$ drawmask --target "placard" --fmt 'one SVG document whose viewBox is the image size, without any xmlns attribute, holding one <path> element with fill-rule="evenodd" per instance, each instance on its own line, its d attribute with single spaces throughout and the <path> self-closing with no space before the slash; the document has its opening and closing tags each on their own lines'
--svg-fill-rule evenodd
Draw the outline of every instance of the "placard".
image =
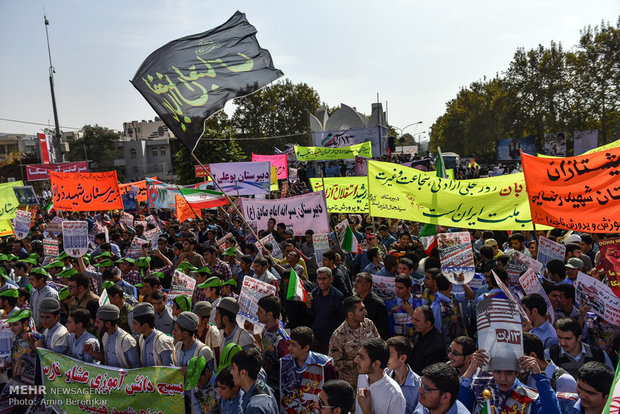
<svg viewBox="0 0 620 414">
<path fill-rule="evenodd" d="M 39 201 L 34 190 L 33 186 L 15 186 L 13 188 L 16 197 L 20 205 L 39 205 Z"/>
<path fill-rule="evenodd" d="M 258 308 L 258 300 L 265 296 L 276 296 L 276 287 L 267 283 L 261 281 L 252 277 L 244 277 L 241 289 L 238 304 L 239 302 L 239 311 L 236 319 L 239 326 L 243 327 L 246 320 L 253 324 L 254 324 L 254 333 L 261 332 L 264 325 L 258 322 L 257 314 Z"/>
<path fill-rule="evenodd" d="M 454 284 L 467 284 L 473 279 L 475 272 L 475 266 L 471 241 L 471 236 L 469 232 L 458 232 L 456 233 L 441 233 L 437 235 L 438 248 L 441 264 L 441 270 L 443 275 Z"/>
<path fill-rule="evenodd" d="M 372 288 L 375 293 L 384 301 L 389 300 L 393 300 L 396 298 L 395 287 L 395 277 L 383 276 L 375 275 L 371 275 L 373 280 L 373 284 Z"/>
<path fill-rule="evenodd" d="M 15 219 L 13 221 L 13 226 L 15 237 L 20 240 L 28 237 L 31 221 L 31 215 L 28 211 L 17 210 Z"/>
<path fill-rule="evenodd" d="M 538 246 L 537 259 L 542 265 L 546 267 L 547 263 L 552 260 L 557 259 L 564 261 L 566 249 L 566 246 L 563 244 L 555 242 L 543 236 L 539 236 Z"/>
<path fill-rule="evenodd" d="M 580 303 L 585 303 L 591 306 L 591 310 L 610 324 L 615 325 L 620 325 L 620 300 L 608 286 L 591 276 L 579 272 L 575 283 L 576 293 L 576 301 Z"/>
<path fill-rule="evenodd" d="M 329 239 L 329 233 L 316 233 L 312 235 L 313 240 L 313 244 L 315 255 L 316 262 L 318 267 L 323 267 L 322 259 L 323 253 L 330 250 Z"/>
<path fill-rule="evenodd" d="M 80 257 L 88 252 L 88 223 L 85 221 L 64 221 L 62 224 L 63 242 L 64 250 L 70 257 Z"/>
<path fill-rule="evenodd" d="M 489 365 L 483 367 L 483 371 L 502 370 L 519 371 L 518 360 L 523 354 L 522 327 L 521 317 L 514 304 L 507 299 L 489 296 L 478 303 L 476 310 L 478 338 L 478 349 L 484 349 L 490 357 Z"/>
<path fill-rule="evenodd" d="M 532 269 L 528 269 L 519 279 L 520 284 L 527 295 L 536 294 L 541 295 L 545 301 L 547 305 L 547 314 L 551 316 L 551 320 L 554 321 L 555 319 L 555 313 L 551 302 L 541 283 L 536 274 Z"/>
<path fill-rule="evenodd" d="M 47 257 L 57 257 L 59 254 L 59 244 L 58 240 L 53 239 L 49 238 L 45 238 L 42 242 L 43 243 L 44 255 Z"/>
</svg>

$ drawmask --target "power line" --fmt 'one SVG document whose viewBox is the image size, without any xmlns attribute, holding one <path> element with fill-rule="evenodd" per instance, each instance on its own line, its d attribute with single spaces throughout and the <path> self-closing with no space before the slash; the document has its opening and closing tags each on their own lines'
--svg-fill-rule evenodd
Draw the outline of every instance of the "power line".
<svg viewBox="0 0 620 414">
<path fill-rule="evenodd" d="M 52 128 L 50 127 L 52 126 L 48 123 L 41 123 L 28 121 L 24 121 L 12 119 L 4 118 L 0 118 L 1 121 L 15 122 L 18 123 L 36 125 L 44 126 Z M 65 129 L 69 129 L 80 130 L 83 128 L 70 127 L 66 126 L 61 126 L 61 128 Z"/>
<path fill-rule="evenodd" d="M 275 139 L 291 137 L 304 135 L 312 131 L 307 131 L 285 135 L 265 137 L 244 137 L 246 138 L 238 137 L 233 137 L 237 141 L 253 140 L 270 139 Z M 0 118 L 0 121 L 4 121 L 20 123 L 24 124 L 37 125 L 51 127 L 50 123 L 43 123 L 28 121 L 24 121 L 12 119 L 4 118 Z M 61 126 L 61 128 L 66 129 L 81 130 L 85 128 L 81 127 L 75 127 Z M 229 139 L 211 139 L 215 141 L 219 140 L 226 141 Z"/>
</svg>

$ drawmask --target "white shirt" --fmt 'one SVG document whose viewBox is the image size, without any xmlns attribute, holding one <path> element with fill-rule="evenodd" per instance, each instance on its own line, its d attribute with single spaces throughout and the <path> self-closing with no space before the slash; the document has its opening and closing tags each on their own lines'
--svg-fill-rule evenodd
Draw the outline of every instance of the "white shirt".
<svg viewBox="0 0 620 414">
<path fill-rule="evenodd" d="M 360 374 L 358 377 L 357 389 L 366 388 L 370 390 L 371 404 L 371 410 L 373 414 L 405 414 L 406 404 L 405 398 L 398 383 L 388 376 L 384 374 L 382 378 L 369 386 L 367 374 Z M 356 413 L 361 414 L 362 410 L 356 398 Z"/>
</svg>

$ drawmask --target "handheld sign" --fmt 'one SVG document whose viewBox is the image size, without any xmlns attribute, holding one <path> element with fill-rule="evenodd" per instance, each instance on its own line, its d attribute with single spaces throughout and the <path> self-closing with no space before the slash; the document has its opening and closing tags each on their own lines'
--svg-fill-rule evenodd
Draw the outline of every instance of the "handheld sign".
<svg viewBox="0 0 620 414">
<path fill-rule="evenodd" d="M 64 251 L 71 257 L 80 257 L 87 253 L 88 249 L 88 223 L 85 221 L 63 221 L 62 227 Z"/>
</svg>

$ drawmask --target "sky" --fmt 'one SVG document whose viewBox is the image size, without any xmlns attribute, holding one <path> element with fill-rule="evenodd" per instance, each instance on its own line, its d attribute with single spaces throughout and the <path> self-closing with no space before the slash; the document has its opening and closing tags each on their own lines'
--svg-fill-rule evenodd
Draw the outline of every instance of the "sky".
<svg viewBox="0 0 620 414">
<path fill-rule="evenodd" d="M 288 0 L 215 1 L 209 0 L 104 0 L 0 0 L 0 133 L 36 134 L 46 126 L 12 122 L 5 119 L 54 125 L 48 76 L 49 66 L 43 14 L 47 14 L 52 59 L 55 70 L 55 89 L 60 125 L 67 131 L 89 124 L 122 130 L 122 122 L 153 119 L 156 114 L 129 81 L 148 54 L 170 41 L 191 34 L 203 32 L 222 24 L 239 9 L 258 30 L 257 37 L 262 47 L 270 51 L 275 65 L 294 83 L 304 82 L 314 88 L 324 102 L 333 107 L 344 103 L 370 116 L 372 102 L 379 100 L 388 111 L 388 123 L 424 139 L 435 120 L 444 113 L 446 102 L 455 97 L 459 89 L 477 80 L 505 72 L 517 48 L 531 49 L 555 41 L 568 50 L 576 46 L 581 28 L 605 21 L 615 24 L 620 14 L 620 2 L 616 0 L 387 0 L 383 1 L 357 0 L 306 1 Z M 233 108 L 229 103 L 225 110 L 231 115 Z"/>
</svg>

